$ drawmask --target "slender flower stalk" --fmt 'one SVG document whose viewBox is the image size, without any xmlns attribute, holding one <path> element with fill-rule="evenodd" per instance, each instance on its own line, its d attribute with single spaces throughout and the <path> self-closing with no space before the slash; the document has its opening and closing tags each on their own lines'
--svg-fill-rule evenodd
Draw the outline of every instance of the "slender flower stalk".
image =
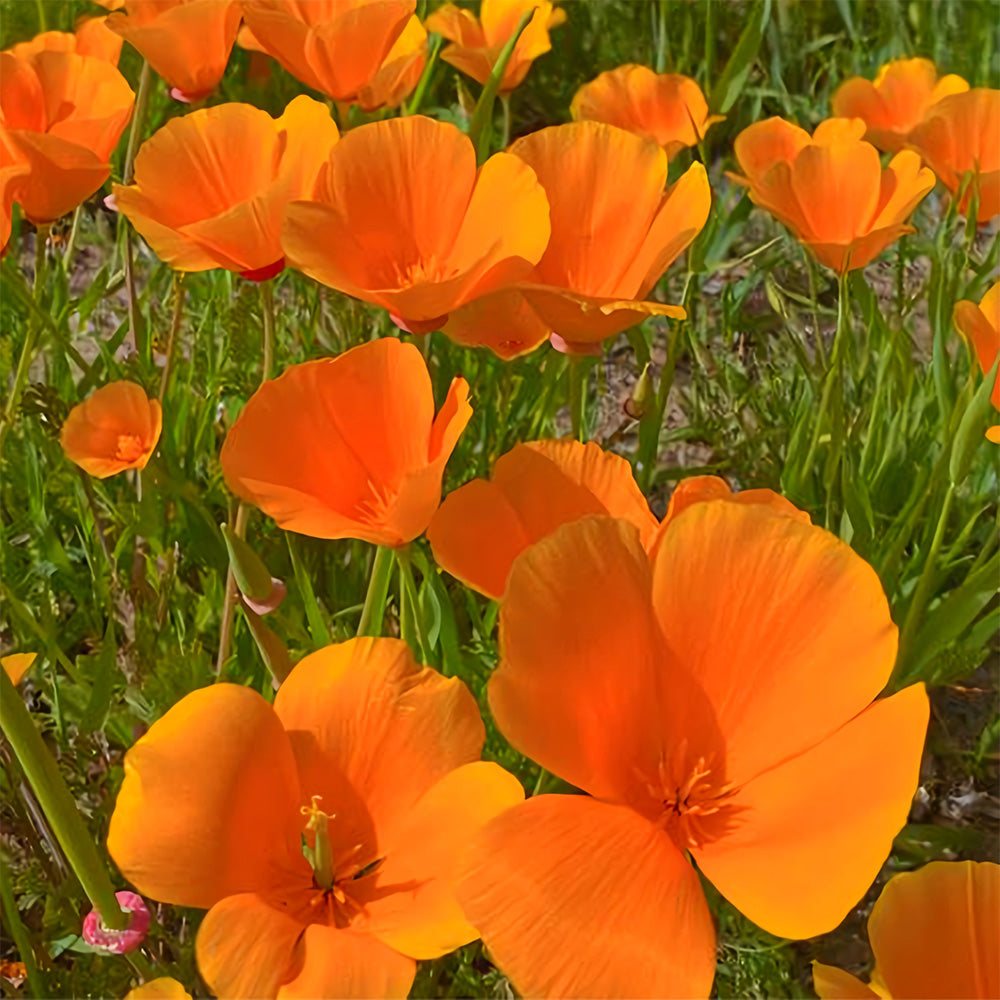
<svg viewBox="0 0 1000 1000">
<path fill-rule="evenodd" d="M 387 546 L 378 546 L 375 553 L 367 592 L 356 636 L 379 636 L 381 632 L 393 559 L 394 550 Z"/>
<path fill-rule="evenodd" d="M 174 275 L 173 289 L 174 297 L 172 320 L 169 331 L 165 354 L 165 362 L 162 374 L 158 398 L 162 408 L 165 399 L 173 364 L 173 359 L 177 337 L 182 324 L 185 294 L 184 287 L 184 272 L 176 271 Z"/>
</svg>

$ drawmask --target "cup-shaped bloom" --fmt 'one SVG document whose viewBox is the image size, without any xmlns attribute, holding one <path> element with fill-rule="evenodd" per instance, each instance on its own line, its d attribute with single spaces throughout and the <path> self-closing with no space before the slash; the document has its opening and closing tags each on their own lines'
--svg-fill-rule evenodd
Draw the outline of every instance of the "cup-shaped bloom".
<svg viewBox="0 0 1000 1000">
<path fill-rule="evenodd" d="M 868 936 L 875 959 L 870 986 L 839 968 L 813 963 L 814 989 L 823 1000 L 860 1000 L 864 998 L 905 998 L 909 1000 L 934 1000 L 941 997 L 994 998 L 1000 995 L 1000 866 L 992 862 L 958 862 L 934 861 L 915 871 L 898 874 L 889 880 L 875 904 L 868 921 Z"/>
<path fill-rule="evenodd" d="M 246 22 L 261 46 L 289 72 L 307 85 L 339 101 L 352 102 L 359 100 L 362 89 L 373 81 L 400 37 L 409 26 L 415 10 L 415 0 L 266 0 L 244 0 L 243 11 Z"/>
<path fill-rule="evenodd" d="M 874 82 L 857 76 L 844 82 L 832 96 L 832 107 L 835 118 L 861 118 L 866 124 L 865 139 L 883 151 L 896 152 L 903 148 L 912 129 L 921 122 L 930 107 L 946 96 L 967 91 L 970 85 L 962 78 L 953 74 L 939 78 L 934 64 L 926 58 L 894 59 L 880 67 Z"/>
<path fill-rule="evenodd" d="M 419 115 L 372 123 L 350 130 L 333 149 L 317 183 L 312 202 L 293 202 L 288 208 L 282 241 L 288 263 L 331 288 L 388 309 L 396 323 L 414 334 L 440 329 L 448 314 L 467 302 L 523 279 L 543 256 L 550 234 L 547 196 L 531 168 L 510 153 L 496 153 L 477 170 L 473 144 L 458 128 Z"/>
<path fill-rule="evenodd" d="M 74 32 L 48 31 L 40 33 L 30 40 L 13 46 L 8 50 L 19 58 L 25 58 L 43 51 L 53 51 L 74 52 L 80 55 L 98 57 L 117 66 L 123 42 L 122 38 L 107 27 L 105 17 L 84 18 L 79 22 Z"/>
<path fill-rule="evenodd" d="M 250 688 L 220 683 L 185 696 L 126 754 L 125 777 L 111 821 L 107 847 L 123 874 L 147 896 L 169 903 L 210 909 L 199 929 L 195 955 L 204 980 L 220 998 L 405 997 L 413 981 L 416 959 L 435 958 L 479 937 L 456 903 L 451 882 L 459 850 L 485 821 L 524 797 L 518 781 L 497 765 L 479 760 L 485 732 L 475 699 L 461 681 L 418 666 L 403 641 L 381 638 L 353 640 L 312 653 L 294 667 L 271 704 Z"/>
<path fill-rule="evenodd" d="M 221 267 L 255 279 L 269 278 L 282 269 L 281 229 L 287 204 L 310 193 L 322 166 L 338 138 L 338 130 L 324 105 L 303 95 L 294 99 L 278 119 L 248 104 L 224 104 L 172 119 L 141 146 L 135 160 L 133 185 L 113 187 L 117 205 L 161 259 L 180 271 L 198 271 Z"/>
<path fill-rule="evenodd" d="M 983 223 L 1000 214 L 1000 129 L 996 126 L 1000 118 L 1000 90 L 979 88 L 944 98 L 929 109 L 923 121 L 910 132 L 909 142 L 921 155 L 944 185 L 956 194 L 968 173 L 972 176 L 959 207 L 962 212 L 967 211 L 974 196 L 978 196 L 977 222 Z"/>
<path fill-rule="evenodd" d="M 565 22 L 566 12 L 548 0 L 482 0 L 479 20 L 469 11 L 446 2 L 426 19 L 427 29 L 441 35 L 451 43 L 442 50 L 441 58 L 480 83 L 485 84 L 498 60 L 501 52 L 515 32 L 518 22 L 525 12 L 534 8 L 534 12 L 520 36 L 502 76 L 499 88 L 500 93 L 508 93 L 523 81 L 534 60 L 551 49 L 549 31 Z"/>
<path fill-rule="evenodd" d="M 493 819 L 472 842 L 460 875 L 458 898 L 496 962 L 523 996 L 596 997 L 708 997 L 715 969 L 715 933 L 699 880 L 686 855 L 732 904 L 773 935 L 798 938 L 831 931 L 866 892 L 888 854 L 916 790 L 929 708 L 922 684 L 874 701 L 890 678 L 898 637 L 876 572 L 836 537 L 773 504 L 709 499 L 691 503 L 664 524 L 647 553 L 634 524 L 593 516 L 564 524 L 514 560 L 500 612 L 501 661 L 487 689 L 494 719 L 512 746 L 589 795 L 539 795 Z"/>
<path fill-rule="evenodd" d="M 725 116 L 711 115 L 702 90 L 694 80 L 681 74 L 657 74 L 647 66 L 628 64 L 603 73 L 579 89 L 573 98 L 571 109 L 573 119 L 603 122 L 654 140 L 665 150 L 668 158 L 672 158 L 683 149 L 697 144 L 711 125 L 723 120 Z"/>
<path fill-rule="evenodd" d="M 285 529 L 320 538 L 356 538 L 395 548 L 411 541 L 424 531 L 439 503 L 444 467 L 471 414 L 466 380 L 456 377 L 436 418 L 431 383 L 423 357 L 414 345 L 385 337 L 352 349 L 337 357 L 291 366 L 278 378 L 262 385 L 242 410 L 224 442 L 220 458 L 227 485 L 237 495 L 260 508 Z"/>
<path fill-rule="evenodd" d="M 901 235 L 915 231 L 905 221 L 934 184 L 934 176 L 910 149 L 897 153 L 883 171 L 876 147 L 861 139 L 866 127 L 861 119 L 829 119 L 819 124 L 812 137 L 804 130 L 778 117 L 750 125 L 735 140 L 735 153 L 744 175 L 733 178 L 748 186 L 751 199 L 781 220 L 822 264 L 841 274 L 864 266 Z"/>
<path fill-rule="evenodd" d="M 961 300 L 954 305 L 953 318 L 955 326 L 971 345 L 981 368 L 986 373 L 990 372 L 1000 351 L 1000 281 L 988 289 L 979 304 L 966 300 Z M 1000 374 L 998 374 L 991 396 L 992 405 L 1000 411 Z M 993 426 L 987 432 L 987 437 L 995 443 L 1000 443 L 1000 426 Z"/>
<path fill-rule="evenodd" d="M 60 51 L 40 51 L 21 59 L 7 52 L 0 53 L 0 139 L 31 169 L 15 186 L 13 197 L 33 223 L 49 223 L 74 209 L 105 182 L 110 173 L 109 158 L 132 113 L 134 95 L 126 80 L 111 63 L 101 58 Z"/>
<path fill-rule="evenodd" d="M 241 14 L 238 0 L 125 0 L 124 11 L 115 11 L 107 17 L 107 26 L 136 48 L 165 82 L 171 86 L 173 97 L 188 102 L 206 97 L 217 87 L 225 71 L 240 24 Z"/>
<path fill-rule="evenodd" d="M 103 386 L 71 410 L 62 426 L 60 440 L 65 455 L 89 474 L 98 478 L 106 478 L 128 469 L 144 469 L 154 450 L 162 430 L 162 413 L 159 401 L 148 398 L 141 386 L 125 381 L 116 381 Z"/>
</svg>

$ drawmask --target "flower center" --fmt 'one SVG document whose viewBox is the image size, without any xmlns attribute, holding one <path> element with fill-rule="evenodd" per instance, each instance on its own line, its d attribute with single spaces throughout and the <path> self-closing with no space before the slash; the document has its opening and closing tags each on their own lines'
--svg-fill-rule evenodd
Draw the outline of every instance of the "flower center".
<svg viewBox="0 0 1000 1000">
<path fill-rule="evenodd" d="M 144 450 L 141 438 L 137 435 L 133 434 L 118 434 L 115 456 L 115 460 L 131 463 L 138 461 L 143 455 Z"/>
</svg>

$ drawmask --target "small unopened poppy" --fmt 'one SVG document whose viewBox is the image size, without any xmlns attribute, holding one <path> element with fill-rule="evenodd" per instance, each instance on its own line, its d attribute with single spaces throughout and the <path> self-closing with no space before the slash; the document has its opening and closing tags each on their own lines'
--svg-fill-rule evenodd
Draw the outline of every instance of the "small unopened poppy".
<svg viewBox="0 0 1000 1000">
<path fill-rule="evenodd" d="M 1000 90 L 978 88 L 943 98 L 929 109 L 923 121 L 910 132 L 909 142 L 920 154 L 945 186 L 953 193 L 957 193 L 967 175 L 972 175 L 959 207 L 963 213 L 968 210 L 974 197 L 978 198 L 977 222 L 984 223 L 1000 214 L 1000 128 L 996 125 L 1000 118 Z"/>
<path fill-rule="evenodd" d="M 713 124 L 723 120 L 725 116 L 711 115 L 703 92 L 694 79 L 680 74 L 658 74 L 646 66 L 630 64 L 603 73 L 579 89 L 572 100 L 571 111 L 574 119 L 604 122 L 654 140 L 672 158 L 683 149 L 697 144 Z"/>
<path fill-rule="evenodd" d="M 0 658 L 0 665 L 15 686 L 19 684 L 33 664 L 37 657 L 37 653 L 13 653 Z"/>
<path fill-rule="evenodd" d="M 523 997 L 708 997 L 715 971 L 715 931 L 698 875 L 688 859 L 743 914 L 772 934 L 797 939 L 831 931 L 870 887 L 906 818 L 917 783 L 929 708 L 922 684 L 875 701 L 891 675 L 898 637 L 876 572 L 835 536 L 768 503 L 721 500 L 692 503 L 663 526 L 648 553 L 633 523 L 591 516 L 563 525 L 516 557 L 500 610 L 500 663 L 487 688 L 493 718 L 512 746 L 587 795 L 538 795 L 496 817 L 475 836 L 463 860 L 458 897 L 495 962 Z"/>
<path fill-rule="evenodd" d="M 280 232 L 288 203 L 311 193 L 319 171 L 338 138 L 337 128 L 324 104 L 303 95 L 294 99 L 278 119 L 248 104 L 224 104 L 172 119 L 141 146 L 135 161 L 133 185 L 113 187 L 117 205 L 162 260 L 181 271 L 199 271 L 221 267 L 259 281 L 272 276 L 284 267 Z"/>
<path fill-rule="evenodd" d="M 144 469 L 154 450 L 162 430 L 162 414 L 159 401 L 148 398 L 141 386 L 125 381 L 116 381 L 103 386 L 71 410 L 62 426 L 60 440 L 65 455 L 89 474 L 102 479 L 129 469 Z"/>
<path fill-rule="evenodd" d="M 446 2 L 426 19 L 427 30 L 440 34 L 451 43 L 442 51 L 441 58 L 481 84 L 485 84 L 498 60 L 501 52 L 515 32 L 518 23 L 526 11 L 535 10 L 518 40 L 500 82 L 499 93 L 508 93 L 523 81 L 534 60 L 551 49 L 550 30 L 566 22 L 565 11 L 548 0 L 482 0 L 479 19 L 468 10 Z"/>
<path fill-rule="evenodd" d="M 271 704 L 250 688 L 220 683 L 185 696 L 125 756 L 125 777 L 111 821 L 107 847 L 124 875 L 148 897 L 177 905 L 209 909 L 198 931 L 195 950 L 199 970 L 214 995 L 228 998 L 407 997 L 418 960 L 436 958 L 479 937 L 454 899 L 453 879 L 459 850 L 486 821 L 524 797 L 518 781 L 496 764 L 479 761 L 485 733 L 475 699 L 462 682 L 416 664 L 408 646 L 398 639 L 357 639 L 312 653 L 294 667 Z"/>
<path fill-rule="evenodd" d="M 900 1000 L 938 1000 L 945 997 L 987 1000 L 1000 996 L 1000 865 L 992 862 L 960 862 L 934 861 L 915 871 L 897 874 L 887 882 L 868 919 L 868 935 L 875 961 L 868 985 L 840 968 L 813 963 L 814 988 L 822 1000 L 859 1000 L 863 998 L 896 998 Z"/>
<path fill-rule="evenodd" d="M 115 11 L 107 17 L 107 26 L 136 48 L 172 90 L 172 96 L 186 102 L 200 100 L 215 90 L 222 78 L 240 25 L 241 13 L 239 0 L 125 0 L 124 11 Z"/>
<path fill-rule="evenodd" d="M 415 345 L 385 337 L 352 349 L 337 357 L 291 366 L 279 377 L 262 385 L 242 410 L 222 446 L 221 465 L 230 490 L 258 507 L 285 529 L 320 538 L 355 538 L 398 548 L 422 534 L 439 504 L 443 469 L 471 414 L 466 380 L 456 377 L 436 418 L 431 383 L 423 357 Z"/>
<path fill-rule="evenodd" d="M 851 78 L 839 86 L 831 101 L 835 118 L 861 118 L 866 124 L 865 139 L 884 151 L 897 152 L 905 145 L 910 131 L 921 122 L 930 107 L 945 96 L 969 90 L 969 84 L 959 76 L 951 74 L 939 78 L 934 64 L 926 58 L 894 59 L 881 67 L 874 81 L 859 77 Z"/>
<path fill-rule="evenodd" d="M 122 38 L 107 27 L 105 17 L 84 18 L 78 23 L 75 32 L 48 31 L 39 34 L 30 40 L 11 46 L 10 52 L 21 59 L 43 51 L 53 51 L 74 52 L 80 55 L 97 57 L 117 66 L 123 42 Z"/>
<path fill-rule="evenodd" d="M 1000 281 L 989 288 L 978 305 L 968 300 L 961 300 L 955 304 L 953 314 L 955 326 L 971 345 L 981 368 L 985 372 L 990 372 L 1000 351 Z M 1000 411 L 1000 374 L 998 374 L 991 396 L 992 405 Z M 1000 426 L 993 426 L 987 432 L 987 437 L 995 443 L 1000 443 Z"/>
<path fill-rule="evenodd" d="M 243 11 L 246 22 L 261 46 L 289 72 L 307 85 L 339 101 L 357 102 L 364 87 L 372 84 L 402 34 L 409 28 L 412 37 L 411 19 L 415 10 L 415 0 L 263 0 L 243 0 Z"/>
<path fill-rule="evenodd" d="M 135 96 L 124 77 L 107 60 L 70 52 L 45 50 L 20 58 L 8 52 L 0 53 L 0 137 L 30 169 L 14 186 L 13 200 L 21 205 L 27 218 L 38 225 L 51 222 L 70 212 L 100 187 L 110 174 L 110 156 L 131 116 Z"/>
<path fill-rule="evenodd" d="M 310 201 L 293 202 L 288 208 L 282 241 L 289 264 L 330 287 L 387 309 L 398 326 L 416 334 L 440 329 L 451 312 L 470 301 L 523 279 L 542 257 L 550 236 L 547 196 L 531 168 L 510 153 L 495 153 L 477 171 L 475 151 L 469 138 L 457 128 L 419 115 L 371 123 L 352 130 L 333 148 Z"/>
<path fill-rule="evenodd" d="M 812 137 L 804 130 L 778 117 L 750 125 L 735 140 L 735 153 L 744 175 L 733 178 L 748 187 L 751 199 L 783 222 L 822 264 L 841 274 L 865 266 L 900 236 L 915 230 L 905 222 L 934 184 L 934 176 L 910 149 L 897 153 L 884 170 L 875 147 L 862 139 L 866 127 L 862 119 L 830 119 L 819 124 Z"/>
</svg>

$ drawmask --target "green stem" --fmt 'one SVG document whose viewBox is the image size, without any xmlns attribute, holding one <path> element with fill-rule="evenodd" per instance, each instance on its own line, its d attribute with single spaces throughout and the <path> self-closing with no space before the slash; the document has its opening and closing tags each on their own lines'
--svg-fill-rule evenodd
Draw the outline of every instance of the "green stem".
<svg viewBox="0 0 1000 1000">
<path fill-rule="evenodd" d="M 408 545 L 396 551 L 399 568 L 402 593 L 401 598 L 404 594 L 411 628 L 415 631 L 417 647 L 415 651 L 421 658 L 421 662 L 429 662 L 431 651 L 428 633 L 418 598 L 418 594 Z M 403 623 L 403 618 L 401 614 L 401 628 Z"/>
<path fill-rule="evenodd" d="M 584 441 L 587 430 L 586 421 L 586 387 L 590 368 L 589 359 L 576 356 L 570 356 L 568 373 L 569 381 L 569 405 L 572 434 L 573 438 L 579 441 Z"/>
<path fill-rule="evenodd" d="M 432 33 L 429 38 L 429 51 L 425 66 L 419 81 L 409 101 L 401 109 L 401 115 L 412 115 L 417 113 L 422 102 L 437 64 L 438 56 L 444 41 L 441 35 Z"/>
<path fill-rule="evenodd" d="M 818 363 L 817 366 L 820 371 L 826 371 L 827 363 L 825 348 L 823 344 L 822 330 L 819 319 L 818 298 L 816 284 L 816 264 L 811 254 L 803 247 L 803 254 L 806 260 L 810 301 L 811 305 L 816 359 Z M 812 374 L 808 370 L 806 374 Z"/>
<path fill-rule="evenodd" d="M 273 288 L 272 279 L 260 283 L 260 296 L 263 321 L 263 348 L 262 372 L 261 385 L 271 377 L 274 359 L 275 324 Z"/>
<path fill-rule="evenodd" d="M 509 93 L 499 95 L 503 114 L 502 120 L 503 126 L 501 150 L 505 150 L 510 143 L 511 125 L 511 98 Z"/>
<path fill-rule="evenodd" d="M 176 339 L 182 324 L 185 294 L 184 289 L 184 272 L 175 271 L 174 276 L 173 288 L 174 298 L 172 320 L 166 345 L 165 360 L 158 397 L 161 407 L 165 399 L 172 370 Z"/>
<path fill-rule="evenodd" d="M 378 546 L 374 556 L 369 583 L 356 636 L 377 636 L 381 634 L 389 583 L 395 550 L 385 546 Z"/>
<path fill-rule="evenodd" d="M 74 212 L 70 232 L 63 255 L 64 266 L 67 270 L 71 267 L 74 250 L 79 228 L 80 219 L 82 212 L 82 203 Z"/>
<path fill-rule="evenodd" d="M 144 60 L 140 76 L 123 169 L 123 181 L 125 185 L 131 184 L 133 177 L 133 166 L 145 123 L 152 83 L 152 68 L 148 61 Z"/>
<path fill-rule="evenodd" d="M 5 923 L 13 941 L 17 952 L 24 966 L 31 993 L 36 997 L 43 997 L 49 995 L 37 964 L 34 951 L 29 936 L 18 911 L 9 872 L 9 866 L 0 860 L 0 897 Z"/>
<path fill-rule="evenodd" d="M 131 918 L 118 905 L 109 875 L 94 846 L 94 839 L 82 821 L 75 803 L 55 763 L 35 725 L 20 695 L 5 671 L 0 670 L 0 708 L 2 712 L 2 729 L 19 761 L 51 828 L 85 892 L 106 927 L 120 931 L 128 927 Z"/>
<path fill-rule="evenodd" d="M 216 674 L 220 674 L 229 656 L 235 615 L 237 595 L 237 587 L 232 562 L 228 562 L 227 572 L 221 623 L 220 628 L 220 640 L 216 662 Z M 238 506 L 234 526 L 234 532 L 238 537 L 243 538 L 245 533 L 250 511 L 249 506 L 241 501 Z"/>
</svg>

